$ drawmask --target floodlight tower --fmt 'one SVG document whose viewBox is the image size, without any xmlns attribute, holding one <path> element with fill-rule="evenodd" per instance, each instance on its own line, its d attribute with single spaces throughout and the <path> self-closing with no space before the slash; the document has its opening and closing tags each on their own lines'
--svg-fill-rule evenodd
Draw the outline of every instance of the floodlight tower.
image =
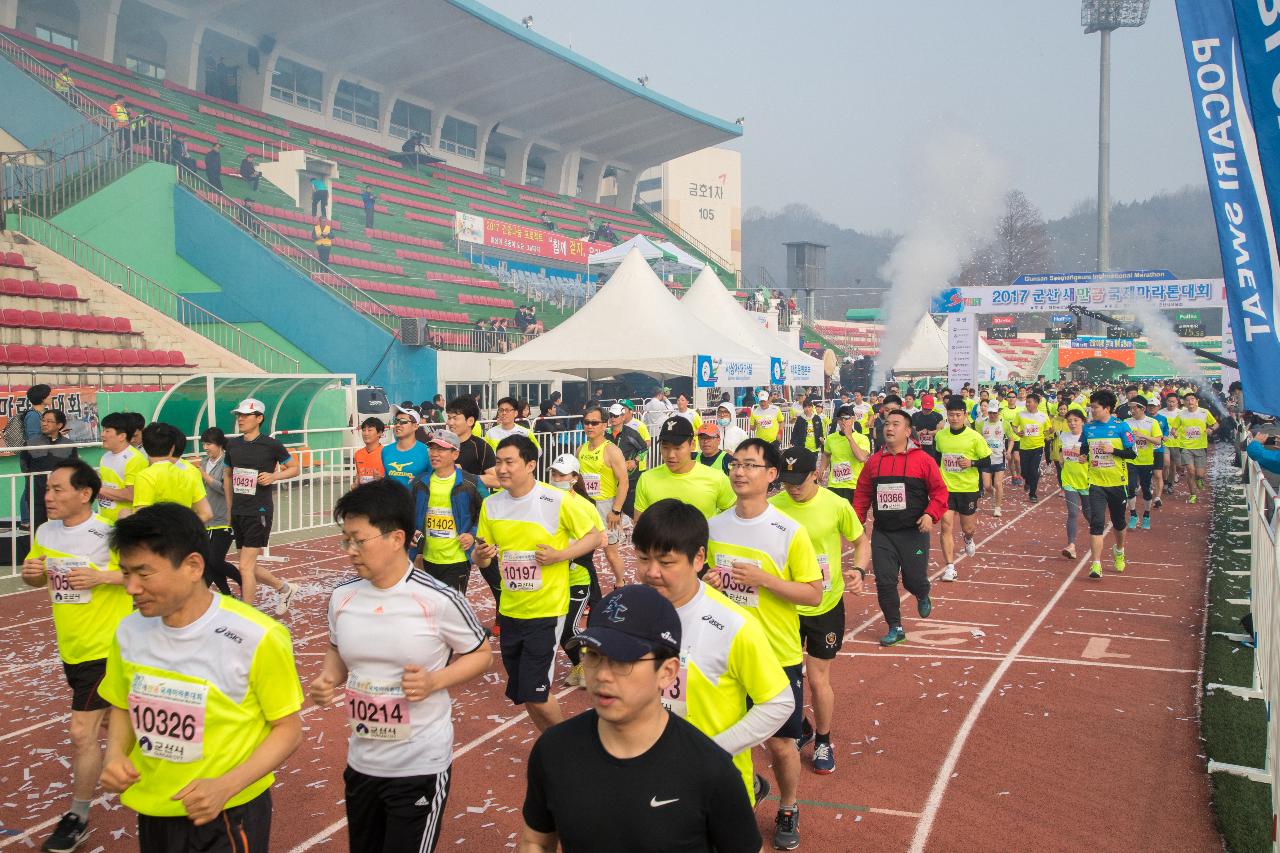
<svg viewBox="0 0 1280 853">
<path fill-rule="evenodd" d="M 1151 0 L 1082 0 L 1081 24 L 1086 34 L 1100 32 L 1099 121 L 1098 125 L 1099 143 L 1097 247 L 1097 271 L 1105 271 L 1110 267 L 1109 224 L 1110 72 L 1110 37 L 1113 30 L 1123 27 L 1139 27 L 1146 22 Z"/>
</svg>

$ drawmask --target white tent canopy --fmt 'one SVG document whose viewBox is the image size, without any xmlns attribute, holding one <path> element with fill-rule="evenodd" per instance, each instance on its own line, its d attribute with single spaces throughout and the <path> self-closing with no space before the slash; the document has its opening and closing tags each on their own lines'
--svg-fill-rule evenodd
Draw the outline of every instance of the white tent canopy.
<svg viewBox="0 0 1280 853">
<path fill-rule="evenodd" d="M 743 347 L 754 350 L 762 355 L 793 360 L 812 357 L 793 347 L 777 335 L 766 330 L 739 304 L 709 267 L 704 267 L 681 301 L 699 319 Z"/>
<path fill-rule="evenodd" d="M 907 344 L 892 367 L 894 375 L 940 375 L 946 373 L 949 360 L 949 347 L 942 331 L 927 313 L 922 315 L 915 327 Z"/>
<path fill-rule="evenodd" d="M 497 380 L 539 371 L 560 371 L 589 379 L 602 379 L 623 372 L 640 372 L 658 376 L 692 376 L 694 356 L 701 354 L 759 363 L 761 356 L 700 321 L 671 294 L 648 266 L 638 248 L 630 253 L 607 282 L 585 306 L 558 326 L 513 351 L 490 359 L 491 378 Z"/>
<path fill-rule="evenodd" d="M 679 266 L 691 269 L 706 269 L 707 265 L 702 261 L 696 258 L 675 244 L 669 241 L 657 243 L 657 247 L 664 251 L 667 255 L 674 256 Z"/>
<path fill-rule="evenodd" d="M 635 235 L 634 237 L 607 250 L 591 254 L 588 262 L 590 266 L 607 266 L 621 264 L 634 248 L 644 260 L 649 261 L 664 258 L 664 251 L 643 235 Z"/>
</svg>

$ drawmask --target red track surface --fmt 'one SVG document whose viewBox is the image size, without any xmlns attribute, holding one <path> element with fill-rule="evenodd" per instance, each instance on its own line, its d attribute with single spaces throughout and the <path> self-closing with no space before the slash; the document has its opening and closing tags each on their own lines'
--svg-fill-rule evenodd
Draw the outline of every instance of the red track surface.
<svg viewBox="0 0 1280 853">
<path fill-rule="evenodd" d="M 1083 563 L 1062 559 L 1064 501 L 1056 491 L 1030 506 L 1011 488 L 1000 520 L 980 509 L 978 556 L 959 561 L 960 581 L 935 585 L 933 618 L 905 620 L 910 642 L 886 651 L 875 643 L 884 628 L 873 593 L 849 600 L 846 645 L 833 670 L 838 712 L 833 734 L 838 770 L 825 778 L 806 771 L 800 785 L 803 850 L 1220 850 L 1198 740 L 1196 689 L 1202 627 L 1208 506 L 1187 506 L 1183 491 L 1156 513 L 1154 530 L 1131 532 L 1127 572 L 1089 581 Z M 42 591 L 0 598 L 0 669 L 9 685 L 0 698 L 0 849 L 37 847 L 68 803 L 70 783 L 65 715 L 68 693 L 56 655 L 47 599 Z M 490 851 L 512 848 L 520 828 L 526 756 L 537 733 L 502 696 L 503 673 L 495 655 L 495 667 L 482 682 L 455 692 L 456 758 L 439 850 Z M 277 776 L 272 850 L 345 850 L 341 780 L 347 733 L 342 709 L 304 709 L 305 742 Z M 325 610 L 329 591 L 348 571 L 331 538 L 272 549 L 288 559 L 281 574 L 301 586 L 288 620 L 304 686 L 317 674 L 326 645 Z M 96 803 L 85 851 L 134 850 L 135 817 L 111 798 Z M 469 595 L 483 621 L 492 621 L 492 601 L 476 576 Z M 765 803 L 757 813 L 766 841 L 772 832 L 773 807 Z M 570 714 L 587 707 L 580 690 L 561 699 Z M 757 768 L 768 764 L 764 751 L 756 751 Z"/>
</svg>

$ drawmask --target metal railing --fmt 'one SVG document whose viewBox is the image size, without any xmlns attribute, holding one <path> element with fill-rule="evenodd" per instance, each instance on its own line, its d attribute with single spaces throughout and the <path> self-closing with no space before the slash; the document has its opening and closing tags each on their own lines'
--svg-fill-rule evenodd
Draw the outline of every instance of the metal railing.
<svg viewBox="0 0 1280 853">
<path fill-rule="evenodd" d="M 188 169 L 178 170 L 178 183 L 242 230 L 300 271 L 319 286 L 323 287 L 346 302 L 355 310 L 369 317 L 394 335 L 399 335 L 399 319 L 390 308 L 312 255 L 298 243 L 282 234 L 271 225 L 252 212 L 244 202 L 231 198 Z"/>
<path fill-rule="evenodd" d="M 18 67 L 23 70 L 75 109 L 91 120 L 106 126 L 109 117 L 104 107 L 87 95 L 72 83 L 65 92 L 59 92 L 57 86 L 58 73 L 36 58 L 20 44 L 0 32 L 0 53 L 6 56 Z"/>
<path fill-rule="evenodd" d="M 424 328 L 423 343 L 438 350 L 466 352 L 504 353 L 513 350 L 538 336 L 517 329 L 501 330 L 470 328 L 452 328 L 427 324 Z"/>
<path fill-rule="evenodd" d="M 693 248 L 721 272 L 729 274 L 735 277 L 736 286 L 741 287 L 741 273 L 723 257 L 692 235 L 679 225 L 648 204 L 637 199 L 635 206 L 660 225 L 670 231 L 680 239 Z"/>
<path fill-rule="evenodd" d="M 269 373 L 301 373 L 299 361 L 189 300 L 23 207 L 16 210 L 17 229 L 30 239 L 42 245 L 99 278 L 118 287 L 125 293 L 200 335 L 213 343 Z"/>
</svg>

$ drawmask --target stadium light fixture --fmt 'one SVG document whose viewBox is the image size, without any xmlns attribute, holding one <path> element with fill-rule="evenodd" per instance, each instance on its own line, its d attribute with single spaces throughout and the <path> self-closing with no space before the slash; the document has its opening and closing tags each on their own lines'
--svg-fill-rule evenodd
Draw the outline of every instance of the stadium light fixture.
<svg viewBox="0 0 1280 853">
<path fill-rule="evenodd" d="M 1124 27 L 1140 27 L 1146 22 L 1151 0 L 1082 0 L 1081 21 L 1085 34 L 1100 32 L 1099 114 L 1099 137 L 1097 248 L 1096 270 L 1107 271 L 1110 265 L 1109 193 L 1110 101 L 1110 37 L 1113 30 Z"/>
<path fill-rule="evenodd" d="M 534 22 L 534 17 L 531 15 L 527 15 L 520 21 L 527 29 L 531 29 Z"/>
</svg>

